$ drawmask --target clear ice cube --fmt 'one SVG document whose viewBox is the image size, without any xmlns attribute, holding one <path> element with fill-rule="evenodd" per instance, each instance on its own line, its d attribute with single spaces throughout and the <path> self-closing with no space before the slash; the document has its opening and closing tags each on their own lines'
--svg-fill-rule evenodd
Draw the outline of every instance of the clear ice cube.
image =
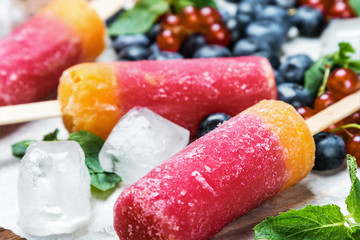
<svg viewBox="0 0 360 240">
<path fill-rule="evenodd" d="M 28 234 L 39 236 L 45 236 L 54 234 L 69 233 L 86 226 L 89 223 L 91 214 L 90 193 L 90 177 L 86 166 L 84 153 L 79 144 L 73 141 L 59 141 L 57 142 L 37 142 L 30 145 L 27 150 L 25 155 L 21 161 L 20 171 L 18 181 L 19 226 Z"/>
<path fill-rule="evenodd" d="M 104 170 L 117 173 L 125 180 L 129 182 L 134 182 L 144 176 L 152 169 L 160 164 L 165 160 L 184 148 L 188 144 L 190 134 L 188 130 L 166 119 L 146 108 L 139 107 L 135 107 L 128 112 L 117 124 L 113 129 L 100 152 L 99 156 L 100 164 Z"/>
</svg>

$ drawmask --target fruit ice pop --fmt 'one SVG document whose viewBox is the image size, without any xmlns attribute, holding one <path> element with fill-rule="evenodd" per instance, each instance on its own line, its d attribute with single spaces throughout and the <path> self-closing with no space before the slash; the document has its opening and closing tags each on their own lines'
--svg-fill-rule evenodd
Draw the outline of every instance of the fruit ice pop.
<svg viewBox="0 0 360 240">
<path fill-rule="evenodd" d="M 211 132 L 200 138 L 153 170 L 134 184 L 122 192 L 114 206 L 114 228 L 121 239 L 207 239 L 221 230 L 224 226 L 276 194 L 304 178 L 311 171 L 314 161 L 315 147 L 311 132 L 302 118 L 289 104 L 274 100 L 264 100 L 242 112 Z"/>
<path fill-rule="evenodd" d="M 17 28 L 11 34 L 0 39 L 0 106 L 7 105 L 31 102 L 42 98 L 57 86 L 60 77 L 63 71 L 69 67 L 81 62 L 94 60 L 102 51 L 105 45 L 104 40 L 105 29 L 102 22 L 95 12 L 88 5 L 84 0 L 55 0 L 46 5 L 39 13 Z"/>
<path fill-rule="evenodd" d="M 273 71 L 270 64 L 264 57 L 245 57 L 154 61 L 123 62 L 113 63 L 94 63 L 75 66 L 64 72 L 60 82 L 58 95 L 62 110 L 65 125 L 70 132 L 81 130 L 87 130 L 105 139 L 117 121 L 134 106 L 146 107 L 169 120 L 189 130 L 194 137 L 200 121 L 209 114 L 221 111 L 233 116 L 250 106 L 264 99 L 275 99 L 277 94 Z"/>
</svg>

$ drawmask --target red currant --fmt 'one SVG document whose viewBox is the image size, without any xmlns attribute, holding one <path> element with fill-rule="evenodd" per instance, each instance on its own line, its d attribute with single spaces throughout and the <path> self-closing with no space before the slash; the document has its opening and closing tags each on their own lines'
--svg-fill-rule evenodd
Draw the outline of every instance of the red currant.
<svg viewBox="0 0 360 240">
<path fill-rule="evenodd" d="M 179 17 L 176 15 L 170 14 L 172 15 L 168 15 L 163 22 L 163 25 L 166 27 L 171 27 L 169 28 L 177 27 L 179 25 L 180 21 L 179 22 Z"/>
<path fill-rule="evenodd" d="M 202 23 L 203 26 L 206 27 L 211 25 L 215 23 L 219 23 L 221 20 L 221 16 L 217 10 L 213 8 L 209 7 L 204 7 L 200 9 L 200 15 Z"/>
<path fill-rule="evenodd" d="M 353 123 L 360 124 L 360 111 L 358 111 L 354 113 L 348 117 L 344 119 L 344 123 L 347 124 Z"/>
<path fill-rule="evenodd" d="M 179 36 L 174 32 L 168 29 L 165 29 L 158 35 L 157 40 L 158 45 L 160 49 L 160 50 L 167 51 L 171 51 L 175 52 L 179 50 L 181 42 Z"/>
<path fill-rule="evenodd" d="M 335 18 L 351 18 L 356 17 L 356 14 L 347 1 L 343 0 L 335 0 L 335 1 L 329 9 L 327 10 L 326 15 Z"/>
<path fill-rule="evenodd" d="M 305 106 L 304 107 L 300 107 L 296 109 L 297 111 L 305 120 L 313 116 L 314 114 L 314 112 L 312 108 Z"/>
<path fill-rule="evenodd" d="M 215 23 L 211 25 L 210 28 L 205 31 L 205 37 L 208 44 L 215 44 L 219 45 L 226 46 L 228 45 L 231 39 L 231 35 L 229 31 L 225 26 L 218 23 Z"/>
<path fill-rule="evenodd" d="M 357 159 L 357 163 L 359 167 L 360 165 L 360 134 L 356 135 L 355 135 L 347 140 L 346 143 L 346 149 L 347 153 L 352 155 Z"/>
<path fill-rule="evenodd" d="M 338 122 L 334 124 L 333 124 L 324 130 L 322 131 L 327 132 L 329 132 L 344 125 L 343 121 L 342 120 Z M 339 131 L 336 132 L 336 133 L 337 134 Z"/>
<path fill-rule="evenodd" d="M 333 93 L 328 91 L 326 92 L 315 99 L 314 104 L 314 109 L 316 113 L 326 108 L 332 104 L 336 102 L 336 100 L 333 96 Z"/>
<path fill-rule="evenodd" d="M 357 75 L 353 70 L 344 68 L 341 68 L 334 70 L 329 77 L 327 85 L 328 90 L 332 92 L 335 98 L 340 99 L 354 92 L 359 89 L 360 85 L 360 83 L 359 79 Z"/>
<path fill-rule="evenodd" d="M 181 10 L 179 14 L 180 20 L 182 24 L 183 25 L 188 28 L 196 31 L 200 29 L 201 27 L 201 20 L 200 16 L 199 9 L 193 6 L 186 6 Z"/>
<path fill-rule="evenodd" d="M 310 6 L 319 10 L 323 13 L 325 13 L 328 9 L 332 3 L 332 0 L 303 0 L 299 2 L 301 3 L 299 4 L 304 5 Z"/>
</svg>

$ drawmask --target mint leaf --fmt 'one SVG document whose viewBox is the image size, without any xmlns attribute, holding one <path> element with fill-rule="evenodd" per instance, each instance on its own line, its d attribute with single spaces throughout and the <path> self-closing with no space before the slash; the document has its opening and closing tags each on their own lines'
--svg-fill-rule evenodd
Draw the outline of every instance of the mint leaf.
<svg viewBox="0 0 360 240">
<path fill-rule="evenodd" d="M 128 10 L 123 13 L 119 15 L 118 19 L 109 26 L 108 31 L 109 35 L 114 36 L 126 34 L 145 33 L 150 29 L 159 16 L 163 14 L 169 10 L 170 6 L 168 0 L 142 0 L 137 3 L 132 9 Z"/>
<path fill-rule="evenodd" d="M 183 8 L 190 5 L 193 6 L 195 6 L 199 8 L 203 7 L 208 6 L 216 8 L 217 6 L 215 1 L 213 0 L 176 0 L 172 2 L 172 3 L 174 7 L 176 12 L 178 12 Z"/>
<path fill-rule="evenodd" d="M 90 174 L 91 180 L 91 185 L 96 188 L 102 191 L 107 191 L 113 188 L 121 181 L 121 177 L 120 177 L 114 173 L 107 172 L 104 172 L 100 173 L 94 173 Z"/>
<path fill-rule="evenodd" d="M 22 158 L 25 154 L 28 147 L 31 143 L 36 142 L 35 140 L 25 140 L 14 144 L 11 146 L 12 150 L 12 155 L 19 158 Z"/>
<path fill-rule="evenodd" d="M 293 240 L 314 239 L 320 240 L 339 239 L 337 240 L 345 239 L 349 239 L 347 233 L 347 229 L 344 224 L 345 223 L 345 219 L 341 212 L 339 207 L 335 205 L 315 206 L 308 205 L 304 209 L 296 210 L 290 210 L 289 212 L 283 213 L 276 217 L 269 217 L 254 228 L 255 232 L 255 239 L 267 239 L 272 240 L 289 239 Z"/>
<path fill-rule="evenodd" d="M 360 223 L 360 180 L 356 177 L 357 171 L 357 166 L 356 159 L 352 156 L 348 154 L 347 156 L 347 160 L 348 168 L 352 185 L 348 196 L 346 199 L 347 208 L 349 212 L 351 217 L 358 223 Z"/>
<path fill-rule="evenodd" d="M 43 141 L 56 141 L 59 139 L 57 138 L 59 131 L 59 129 L 54 129 L 56 130 L 48 134 L 43 137 Z"/>
<path fill-rule="evenodd" d="M 82 148 L 85 154 L 85 163 L 88 168 L 91 179 L 91 185 L 96 188 L 102 191 L 106 191 L 116 186 L 121 180 L 119 176 L 114 173 L 106 172 L 101 168 L 98 157 L 100 151 L 104 143 L 104 140 L 97 136 L 89 132 L 85 131 L 80 131 L 71 134 L 68 139 L 74 141 L 78 142 Z"/>
<path fill-rule="evenodd" d="M 349 234 L 347 235 L 351 238 L 349 239 L 355 240 L 359 240 L 360 238 L 360 226 L 350 226 L 347 233 Z"/>
<path fill-rule="evenodd" d="M 309 90 L 312 95 L 316 96 L 320 87 L 322 84 L 326 68 L 325 66 L 329 63 L 329 57 L 328 55 L 322 57 L 315 62 L 306 72 L 304 82 L 305 80 L 305 85 L 304 85 L 307 90 Z"/>
<path fill-rule="evenodd" d="M 358 0 L 350 0 L 349 2 L 352 8 L 354 9 L 358 16 L 360 16 L 360 1 Z"/>
</svg>

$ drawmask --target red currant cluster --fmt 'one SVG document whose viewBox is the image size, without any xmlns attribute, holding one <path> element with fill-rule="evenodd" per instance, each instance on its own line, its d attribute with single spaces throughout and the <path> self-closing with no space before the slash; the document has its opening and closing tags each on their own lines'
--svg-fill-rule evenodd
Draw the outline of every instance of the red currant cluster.
<svg viewBox="0 0 360 240">
<path fill-rule="evenodd" d="M 348 0 L 299 0 L 300 4 L 302 5 L 306 5 L 311 6 L 321 11 L 326 17 L 331 18 L 350 18 L 355 17 L 357 16 L 355 12 L 350 5 Z"/>
<path fill-rule="evenodd" d="M 215 8 L 205 7 L 199 9 L 193 6 L 186 6 L 177 14 L 169 14 L 164 17 L 162 21 L 162 30 L 157 37 L 157 42 L 160 49 L 164 51 L 178 51 L 184 39 L 192 33 L 199 32 L 204 35 L 208 44 L 215 44 L 225 46 L 229 44 L 231 37 L 230 32 L 223 23 L 220 13 Z"/>
<path fill-rule="evenodd" d="M 331 73 L 328 79 L 327 86 L 327 91 L 323 94 L 316 98 L 314 102 L 314 109 L 307 107 L 302 107 L 297 109 L 300 115 L 302 115 L 304 119 L 306 119 L 348 95 L 357 91 L 360 87 L 360 80 L 357 74 L 353 70 L 346 68 L 338 68 Z M 335 132 L 338 135 L 343 138 L 343 139 L 346 144 L 346 148 L 348 153 L 354 156 L 358 159 L 358 163 L 360 166 L 360 129 L 349 127 L 351 128 L 341 129 Z M 335 124 L 331 126 L 324 131 L 330 131 L 345 125 L 352 124 L 360 124 L 360 110 L 352 115 Z"/>
</svg>

